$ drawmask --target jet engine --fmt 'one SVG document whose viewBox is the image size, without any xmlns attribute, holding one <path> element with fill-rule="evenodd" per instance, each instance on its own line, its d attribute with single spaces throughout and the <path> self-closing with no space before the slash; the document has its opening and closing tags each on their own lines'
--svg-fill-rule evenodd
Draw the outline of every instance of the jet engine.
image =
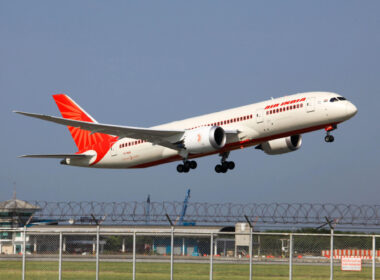
<svg viewBox="0 0 380 280">
<path fill-rule="evenodd" d="M 291 136 L 277 139 L 265 142 L 257 146 L 256 149 L 258 149 L 263 150 L 266 154 L 271 155 L 283 154 L 285 153 L 292 152 L 297 150 L 301 147 L 302 143 L 302 136 L 300 135 L 293 135 Z"/>
<path fill-rule="evenodd" d="M 182 140 L 185 149 L 190 153 L 196 154 L 203 153 L 212 152 L 220 149 L 224 147 L 226 143 L 226 134 L 223 128 L 216 126 L 211 127 L 203 127 L 191 130 L 186 131 Z"/>
</svg>

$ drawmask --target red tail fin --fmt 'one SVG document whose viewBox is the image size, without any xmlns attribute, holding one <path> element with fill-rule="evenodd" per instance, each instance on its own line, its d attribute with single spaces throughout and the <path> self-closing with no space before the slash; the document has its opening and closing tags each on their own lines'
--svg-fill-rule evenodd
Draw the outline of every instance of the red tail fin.
<svg viewBox="0 0 380 280">
<path fill-rule="evenodd" d="M 92 149 L 102 153 L 106 152 L 105 149 L 108 150 L 110 143 L 114 141 L 116 137 L 110 135 L 98 133 L 90 134 L 90 132 L 79 128 L 67 126 L 78 148 L 79 152 L 84 152 L 84 151 Z M 59 94 L 55 95 L 52 95 L 61 113 L 63 118 L 81 121 L 92 122 L 97 122 L 92 117 L 69 97 L 64 94 Z"/>
</svg>

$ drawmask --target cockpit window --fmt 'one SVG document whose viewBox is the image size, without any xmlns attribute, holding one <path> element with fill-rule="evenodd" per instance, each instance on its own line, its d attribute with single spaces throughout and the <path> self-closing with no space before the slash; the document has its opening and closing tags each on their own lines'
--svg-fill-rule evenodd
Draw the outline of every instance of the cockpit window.
<svg viewBox="0 0 380 280">
<path fill-rule="evenodd" d="M 339 96 L 341 97 L 334 97 L 330 99 L 330 102 L 334 102 L 348 100 L 346 98 Z"/>
</svg>

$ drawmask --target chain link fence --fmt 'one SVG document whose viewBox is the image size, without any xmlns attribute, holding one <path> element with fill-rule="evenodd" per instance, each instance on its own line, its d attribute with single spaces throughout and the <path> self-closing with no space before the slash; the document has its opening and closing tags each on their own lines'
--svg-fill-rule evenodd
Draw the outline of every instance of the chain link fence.
<svg viewBox="0 0 380 280">
<path fill-rule="evenodd" d="M 54 230 L 48 228 L 1 229 L 0 250 L 0 279 L 131 279 L 135 280 L 164 279 L 197 279 L 308 279 L 312 278 L 325 279 L 380 279 L 379 270 L 375 270 L 380 261 L 380 235 L 359 234 L 335 234 L 333 230 L 328 234 L 265 232 L 252 232 L 247 223 L 247 227 L 235 232 L 219 232 L 202 228 L 154 228 L 116 230 L 110 227 L 90 226 L 77 229 L 68 227 Z"/>
</svg>

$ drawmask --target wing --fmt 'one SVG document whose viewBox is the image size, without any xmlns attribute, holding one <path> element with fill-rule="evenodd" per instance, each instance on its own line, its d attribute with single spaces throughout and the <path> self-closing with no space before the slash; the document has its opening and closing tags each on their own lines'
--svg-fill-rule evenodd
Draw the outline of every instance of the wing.
<svg viewBox="0 0 380 280">
<path fill-rule="evenodd" d="M 81 154 L 35 154 L 31 155 L 23 155 L 18 157 L 21 158 L 56 158 L 60 159 L 61 158 L 80 159 L 90 158 L 94 156 L 93 155 Z"/>
<path fill-rule="evenodd" d="M 75 127 L 95 133 L 102 133 L 117 136 L 121 138 L 126 137 L 145 140 L 151 143 L 167 147 L 173 149 L 178 150 L 182 149 L 174 143 L 179 142 L 185 132 L 184 130 L 158 130 L 154 129 L 133 127 L 113 125 L 97 123 L 93 123 L 68 119 L 46 115 L 22 112 L 18 111 L 13 112 L 30 117 L 36 118 L 55 123 L 67 126 Z"/>
</svg>

